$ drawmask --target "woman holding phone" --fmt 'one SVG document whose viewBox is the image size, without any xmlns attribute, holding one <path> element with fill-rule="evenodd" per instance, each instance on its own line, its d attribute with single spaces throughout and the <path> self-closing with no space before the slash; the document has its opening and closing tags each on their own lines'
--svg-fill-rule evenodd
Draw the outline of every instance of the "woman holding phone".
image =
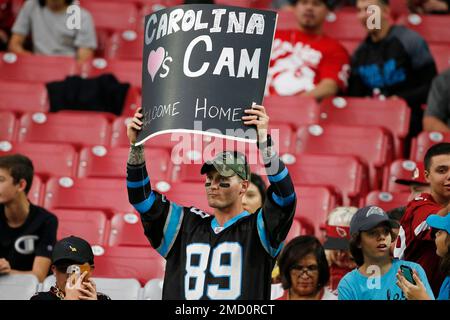
<svg viewBox="0 0 450 320">
<path fill-rule="evenodd" d="M 375 206 L 369 206 L 358 210 L 352 218 L 350 225 L 350 232 L 351 236 L 350 245 L 350 251 L 358 267 L 344 276 L 338 286 L 338 300 L 405 300 L 406 298 L 399 286 L 396 283 L 396 275 L 399 270 L 403 270 L 407 273 L 413 270 L 418 274 L 423 281 L 424 288 L 430 297 L 434 298 L 433 293 L 429 284 L 423 268 L 419 265 L 415 263 L 403 260 L 393 259 L 390 254 L 390 248 L 392 240 L 394 236 L 392 229 L 399 225 L 394 221 L 389 219 L 388 215 L 380 208 Z"/>
<path fill-rule="evenodd" d="M 71 236 L 58 241 L 53 248 L 52 261 L 52 270 L 56 279 L 55 285 L 51 287 L 49 292 L 37 292 L 30 300 L 111 300 L 108 296 L 101 293 L 97 292 L 95 284 L 91 278 L 91 275 L 94 268 L 94 256 L 90 244 L 82 238 Z"/>
<path fill-rule="evenodd" d="M 448 214 L 444 217 L 439 215 L 430 215 L 425 222 L 433 229 L 433 233 L 435 237 L 436 251 L 437 255 L 441 257 L 441 271 L 447 276 L 442 284 L 437 300 L 450 300 L 450 235 L 450 214 Z M 431 299 L 426 290 L 422 280 L 416 272 L 413 272 L 412 277 L 414 282 L 408 280 L 404 275 L 400 274 L 397 275 L 399 286 L 408 300 L 427 300 Z"/>
</svg>

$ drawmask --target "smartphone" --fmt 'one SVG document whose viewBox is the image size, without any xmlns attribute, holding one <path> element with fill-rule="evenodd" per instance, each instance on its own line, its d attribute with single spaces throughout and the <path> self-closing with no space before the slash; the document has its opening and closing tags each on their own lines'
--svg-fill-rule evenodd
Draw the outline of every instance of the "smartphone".
<svg viewBox="0 0 450 320">
<path fill-rule="evenodd" d="M 72 274 L 76 274 L 78 278 L 82 273 L 84 273 L 85 271 L 88 272 L 90 271 L 90 266 L 88 265 L 70 265 L 67 269 L 66 273 L 71 275 Z"/>
<path fill-rule="evenodd" d="M 413 277 L 413 271 L 411 267 L 405 265 L 401 265 L 400 268 L 404 277 L 411 283 L 415 285 L 416 285 L 416 283 Z"/>
</svg>

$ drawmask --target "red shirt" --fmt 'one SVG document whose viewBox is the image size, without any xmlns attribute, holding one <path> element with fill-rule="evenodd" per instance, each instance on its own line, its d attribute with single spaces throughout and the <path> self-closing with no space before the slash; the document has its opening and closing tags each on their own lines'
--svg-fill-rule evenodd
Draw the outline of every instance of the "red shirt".
<svg viewBox="0 0 450 320">
<path fill-rule="evenodd" d="M 298 30 L 281 30 L 276 32 L 273 44 L 270 64 L 268 73 L 266 93 L 284 96 L 293 95 L 314 89 L 316 84 L 325 79 L 331 79 L 337 82 L 339 88 L 343 90 L 347 87 L 347 82 L 349 70 L 349 56 L 345 48 L 337 41 L 325 35 L 310 35 Z"/>
<path fill-rule="evenodd" d="M 442 209 L 442 206 L 435 202 L 431 195 L 427 193 L 423 193 L 408 203 L 405 213 L 400 222 L 401 226 L 394 253 L 394 256 L 403 260 L 415 262 L 421 265 L 425 271 L 431 286 L 436 296 L 445 277 L 444 273 L 440 271 L 440 258 L 436 253 L 436 247 L 435 242 L 431 236 L 431 228 L 426 224 L 426 220 L 429 215 L 435 214 Z"/>
<path fill-rule="evenodd" d="M 354 269 L 348 268 L 342 268 L 337 266 L 333 264 L 334 265 L 331 265 L 329 269 L 330 271 L 330 276 L 329 285 L 331 290 L 333 291 L 337 290 L 338 285 L 340 281 L 347 273 L 352 271 Z"/>
</svg>

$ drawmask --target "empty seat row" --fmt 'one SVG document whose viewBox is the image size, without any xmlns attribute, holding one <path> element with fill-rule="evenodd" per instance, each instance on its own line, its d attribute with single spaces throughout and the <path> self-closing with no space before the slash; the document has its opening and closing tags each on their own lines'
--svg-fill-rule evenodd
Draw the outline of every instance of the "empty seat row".
<svg viewBox="0 0 450 320">
<path fill-rule="evenodd" d="M 116 278 L 98 277 L 95 270 L 92 279 L 96 285 L 97 291 L 107 295 L 113 300 L 161 300 L 162 296 L 162 289 L 163 279 L 151 279 L 145 282 L 142 288 L 140 282 L 134 278 Z M 28 274 L 15 274 L 0 277 L 0 300 L 29 300 L 36 292 L 45 291 L 49 291 L 51 286 L 55 285 L 55 277 L 52 275 L 47 277 L 42 284 L 38 280 L 34 275 Z"/>
<path fill-rule="evenodd" d="M 52 177 L 45 184 L 39 176 L 35 176 L 29 195 L 30 202 L 41 205 L 52 211 L 65 210 L 98 211 L 102 212 L 97 220 L 97 224 L 104 224 L 103 214 L 108 219 L 114 218 L 115 223 L 120 224 L 120 218 L 116 218 L 118 213 L 124 215 L 135 212 L 128 200 L 125 179 L 76 178 L 62 177 Z M 342 204 L 342 198 L 333 187 L 314 185 L 295 185 L 298 199 L 295 216 L 304 222 L 304 228 L 308 229 L 307 225 L 315 227 L 317 231 L 329 212 L 336 206 Z M 164 181 L 152 180 L 152 188 L 165 195 L 169 199 L 181 205 L 190 206 L 195 206 L 206 212 L 211 212 L 207 199 L 203 182 L 182 182 L 172 183 Z M 106 224 L 95 235 L 95 239 L 102 243 L 109 242 L 113 245 L 122 241 L 120 235 L 115 235 L 115 227 L 111 229 L 111 237 L 107 235 L 110 229 Z M 70 214 L 70 212 L 60 214 L 70 220 Z M 123 219 L 133 219 L 130 214 Z M 74 224 L 78 223 L 76 218 L 72 217 Z"/>
<path fill-rule="evenodd" d="M 403 25 L 417 32 L 430 44 L 434 43 L 439 44 L 445 43 L 450 45 L 450 40 L 445 30 L 449 30 L 450 26 L 450 19 L 444 15 L 428 15 L 406 14 L 399 17 L 396 21 L 397 24 Z M 329 35 L 339 40 L 348 41 L 362 41 L 367 35 L 367 31 L 358 18 L 357 13 L 351 10 L 340 10 L 335 12 L 331 12 L 326 18 L 324 25 L 324 33 Z M 277 30 L 294 30 L 298 29 L 298 23 L 294 13 L 291 11 L 278 11 Z"/>
<path fill-rule="evenodd" d="M 64 80 L 67 76 L 78 75 L 85 77 L 94 77 L 106 73 L 113 73 L 119 81 L 129 83 L 133 86 L 140 88 L 142 79 L 142 62 L 140 61 L 96 58 L 86 62 L 79 67 L 76 60 L 70 57 L 58 56 L 28 55 L 19 55 L 12 53 L 0 53 L 0 80 L 7 81 L 16 81 L 36 83 L 44 83 Z"/>
<path fill-rule="evenodd" d="M 103 178 L 126 179 L 126 164 L 128 157 L 129 147 L 119 147 L 113 148 L 101 146 L 84 147 L 78 152 L 71 144 L 65 144 L 14 142 L 2 141 L 0 145 L 0 155 L 4 155 L 18 153 L 26 155 L 32 159 L 36 173 L 44 180 L 51 177 L 86 178 Z M 355 156 L 347 155 L 305 154 L 290 155 L 285 154 L 282 158 L 289 168 L 294 184 L 305 185 L 325 185 L 331 187 L 343 197 L 344 204 L 357 204 L 361 196 L 365 195 L 369 190 L 369 176 L 367 166 Z M 190 153 L 191 149 L 186 152 L 191 157 L 185 161 L 175 153 L 176 147 L 172 152 L 168 149 L 153 147 L 146 147 L 145 152 L 149 172 L 153 181 L 170 183 L 183 182 L 204 183 L 204 178 L 199 171 L 204 160 L 201 153 L 197 154 L 198 159 Z M 265 180 L 266 171 L 259 153 L 247 155 L 252 171 L 262 175 Z"/>
</svg>

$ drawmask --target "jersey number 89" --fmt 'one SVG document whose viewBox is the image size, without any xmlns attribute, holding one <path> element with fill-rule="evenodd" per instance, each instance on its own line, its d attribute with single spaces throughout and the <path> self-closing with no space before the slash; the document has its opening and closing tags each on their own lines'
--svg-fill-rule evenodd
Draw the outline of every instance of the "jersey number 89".
<svg viewBox="0 0 450 320">
<path fill-rule="evenodd" d="M 236 299 L 241 295 L 242 265 L 242 248 L 238 242 L 224 242 L 213 248 L 209 272 L 213 277 L 228 277 L 229 288 L 221 288 L 216 284 L 208 284 L 206 290 L 206 294 L 209 299 Z M 198 300 L 204 295 L 205 287 L 206 270 L 208 266 L 208 259 L 210 255 L 211 247 L 209 244 L 194 243 L 187 246 L 186 251 L 187 256 L 186 259 L 185 292 L 186 299 L 191 300 Z M 223 254 L 226 254 L 230 256 L 229 264 L 221 264 Z M 198 264 L 192 265 L 192 255 L 198 255 Z M 190 288 L 191 278 L 195 283 L 194 288 Z"/>
</svg>

